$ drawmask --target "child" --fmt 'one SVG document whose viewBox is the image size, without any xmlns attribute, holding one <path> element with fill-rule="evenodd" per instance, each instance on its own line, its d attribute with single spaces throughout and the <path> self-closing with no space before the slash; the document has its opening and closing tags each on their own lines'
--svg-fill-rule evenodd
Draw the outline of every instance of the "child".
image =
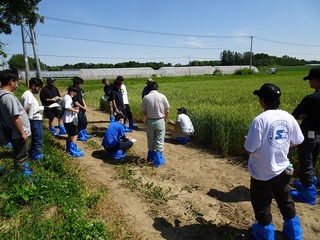
<svg viewBox="0 0 320 240">
<path fill-rule="evenodd" d="M 68 135 L 68 137 L 66 141 L 66 152 L 70 154 L 71 156 L 75 157 L 79 157 L 84 156 L 84 154 L 81 150 L 77 148 L 76 139 L 77 141 L 78 129 L 78 120 L 77 115 L 79 111 L 79 108 L 74 106 L 74 102 L 73 102 L 72 98 L 77 95 L 78 90 L 76 87 L 70 86 L 68 88 L 68 94 L 64 96 L 63 100 L 62 101 L 62 105 L 64 108 L 64 112 L 62 117 L 66 131 Z"/>
</svg>

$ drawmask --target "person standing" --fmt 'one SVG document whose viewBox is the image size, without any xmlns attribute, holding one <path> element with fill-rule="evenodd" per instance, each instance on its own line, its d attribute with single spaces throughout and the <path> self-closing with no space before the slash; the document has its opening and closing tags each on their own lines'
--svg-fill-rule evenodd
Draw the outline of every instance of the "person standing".
<svg viewBox="0 0 320 240">
<path fill-rule="evenodd" d="M 76 157 L 81 157 L 85 155 L 81 150 L 82 149 L 78 149 L 76 142 L 78 133 L 78 120 L 77 116 L 78 116 L 79 109 L 80 108 L 75 106 L 73 99 L 77 94 L 78 90 L 75 86 L 71 86 L 69 87 L 68 88 L 68 94 L 65 95 L 62 101 L 62 104 L 64 108 L 64 112 L 62 117 L 68 136 L 67 140 L 66 141 L 66 152 L 70 154 L 71 156 Z"/>
<path fill-rule="evenodd" d="M 13 93 L 18 87 L 18 73 L 13 70 L 5 70 L 0 73 L 0 77 L 1 87 L 0 94 L 1 98 L 0 103 L 1 112 L 0 113 L 6 125 L 10 128 L 12 133 L 11 137 L 11 141 L 13 149 L 14 161 L 14 165 L 15 169 L 21 171 L 24 176 L 28 176 L 33 172 L 28 169 L 27 159 L 28 157 L 28 140 L 31 133 L 31 129 L 29 121 L 28 116 L 23 107 L 18 99 Z"/>
<path fill-rule="evenodd" d="M 302 240 L 302 230 L 299 218 L 296 214 L 295 204 L 289 193 L 289 183 L 292 173 L 289 160 L 287 156 L 290 147 L 300 144 L 304 139 L 303 135 L 295 118 L 285 111 L 279 109 L 281 92 L 279 87 L 273 84 L 265 83 L 259 90 L 255 90 L 253 94 L 259 96 L 259 104 L 265 111 L 253 119 L 243 147 L 249 152 L 248 168 L 251 176 L 250 186 L 251 202 L 257 222 L 252 225 L 252 233 L 256 239 L 274 239 L 274 226 L 272 222 L 271 203 L 274 196 L 284 220 L 283 229 L 284 234 L 290 239 Z"/>
<path fill-rule="evenodd" d="M 165 95 L 158 92 L 158 85 L 155 81 L 151 87 L 150 93 L 143 98 L 142 105 L 142 110 L 143 114 L 147 117 L 147 129 L 148 151 L 148 155 L 147 159 L 152 161 L 155 167 L 159 167 L 163 165 L 166 159 L 163 156 L 164 146 L 164 142 L 166 127 L 166 121 L 168 117 L 170 106 L 168 101 Z"/>
<path fill-rule="evenodd" d="M 112 122 L 114 121 L 114 117 L 113 106 L 111 93 L 112 91 L 112 86 L 109 81 L 105 78 L 102 79 L 102 84 L 104 84 L 104 89 L 103 87 L 104 93 L 103 100 L 107 102 L 108 106 L 108 110 L 110 115 L 110 122 Z"/>
<path fill-rule="evenodd" d="M 121 82 L 121 90 L 123 98 L 123 102 L 125 106 L 126 112 L 127 117 L 129 121 L 129 128 L 135 130 L 139 129 L 138 128 L 138 127 L 134 125 L 133 117 L 132 114 L 129 103 L 127 90 L 125 85 L 124 82 L 124 78 L 121 76 L 119 76 L 115 79 Z"/>
<path fill-rule="evenodd" d="M 124 121 L 125 116 L 121 113 L 119 113 L 115 115 L 115 121 L 111 123 L 110 124 L 107 129 L 104 135 L 103 142 L 102 140 L 102 145 L 105 149 L 108 155 L 111 154 L 114 159 L 120 160 L 127 156 L 124 152 L 133 146 L 132 137 L 128 138 L 126 137 L 124 129 L 122 125 Z"/>
<path fill-rule="evenodd" d="M 320 147 L 320 71 L 320 67 L 311 68 L 308 75 L 302 79 L 309 81 L 309 87 L 315 90 L 315 92 L 303 98 L 302 100 L 294 110 L 292 114 L 297 120 L 302 120 L 300 126 L 301 129 L 304 135 L 304 142 L 298 146 L 298 155 L 300 168 L 298 174 L 300 181 L 295 181 L 293 184 L 297 190 L 290 191 L 291 196 L 298 199 L 303 202 L 312 205 L 316 205 L 316 195 L 317 193 L 316 188 L 317 184 L 316 171 L 316 162 L 319 155 Z"/>
<path fill-rule="evenodd" d="M 59 136 L 59 134 L 65 134 L 66 134 L 66 130 L 63 124 L 62 118 L 61 111 L 58 110 L 58 108 L 46 108 L 44 111 L 44 117 L 48 118 L 49 122 L 49 129 L 51 133 L 55 136 Z M 54 86 L 55 80 L 56 79 L 48 77 L 46 80 L 47 85 L 41 89 L 40 94 L 40 100 L 43 106 L 48 106 L 58 101 L 61 101 L 59 90 Z M 59 133 L 56 130 L 55 126 L 53 125 L 53 121 L 55 117 L 58 118 L 59 129 Z"/>
<path fill-rule="evenodd" d="M 42 152 L 43 140 L 43 127 L 42 116 L 40 113 L 40 108 L 39 104 L 37 100 L 33 94 L 38 94 L 43 85 L 42 79 L 38 78 L 31 78 L 29 82 L 29 89 L 24 92 L 21 98 L 21 103 L 28 115 L 30 121 L 31 129 L 31 148 L 29 153 L 31 160 L 41 160 L 44 156 Z"/>
<path fill-rule="evenodd" d="M 78 136 L 78 140 L 83 141 L 87 141 L 87 139 L 93 137 L 93 136 L 88 134 L 87 131 L 87 126 L 88 124 L 86 115 L 87 107 L 84 98 L 84 92 L 82 86 L 83 88 L 84 81 L 82 78 L 78 77 L 74 77 L 73 80 L 73 86 L 78 90 L 77 94 L 73 97 L 73 99 L 75 106 L 79 108 L 78 117 L 78 130 L 79 134 Z"/>
<path fill-rule="evenodd" d="M 150 93 L 151 89 L 150 88 L 152 85 L 154 81 L 152 78 L 148 78 L 146 84 L 148 85 L 144 87 L 142 93 L 142 100 L 144 97 L 145 96 Z"/>
</svg>

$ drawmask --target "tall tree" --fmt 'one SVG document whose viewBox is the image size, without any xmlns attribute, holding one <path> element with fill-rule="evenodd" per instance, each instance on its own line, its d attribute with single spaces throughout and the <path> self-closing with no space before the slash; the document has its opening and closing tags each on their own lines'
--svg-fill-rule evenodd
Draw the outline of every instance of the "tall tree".
<svg viewBox="0 0 320 240">
<path fill-rule="evenodd" d="M 0 0 L 0 33 L 8 34 L 12 34 L 12 30 L 11 25 L 22 25 L 20 24 L 25 23 L 33 27 L 34 27 L 38 21 L 43 22 L 44 18 L 37 13 L 38 9 L 37 5 L 42 0 Z M 0 43 L 0 56 L 5 54 L 2 49 L 2 43 Z"/>
</svg>

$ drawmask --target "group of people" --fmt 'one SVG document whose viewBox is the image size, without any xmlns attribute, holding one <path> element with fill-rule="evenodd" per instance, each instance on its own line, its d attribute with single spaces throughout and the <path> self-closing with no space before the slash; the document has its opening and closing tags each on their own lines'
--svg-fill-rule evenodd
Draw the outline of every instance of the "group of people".
<svg viewBox="0 0 320 240">
<path fill-rule="evenodd" d="M 294 110 L 292 115 L 285 111 L 279 109 L 281 92 L 280 88 L 274 84 L 266 83 L 259 90 L 255 90 L 253 94 L 259 96 L 259 104 L 265 111 L 257 116 L 250 125 L 249 131 L 246 137 L 244 147 L 249 153 L 249 159 L 248 166 L 251 177 L 250 186 L 251 198 L 251 202 L 257 222 L 252 225 L 252 233 L 256 239 L 263 240 L 270 240 L 274 239 L 274 226 L 272 222 L 271 205 L 272 199 L 274 196 L 284 220 L 283 229 L 284 234 L 291 240 L 301 240 L 303 231 L 300 222 L 299 218 L 296 214 L 295 204 L 292 197 L 310 205 L 315 205 L 316 201 L 316 187 L 317 183 L 316 172 L 316 161 L 318 157 L 320 148 L 320 67 L 311 68 L 308 75 L 302 79 L 309 81 L 309 85 L 315 92 L 305 97 Z M 295 190 L 289 190 L 289 183 L 293 170 L 288 157 L 289 147 L 297 146 L 299 162 L 299 170 L 298 175 L 300 180 L 293 183 Z M 297 120 L 302 120 L 299 127 Z"/>
<path fill-rule="evenodd" d="M 18 87 L 18 73 L 14 70 L 5 70 L 0 73 L 0 80 L 1 84 L 0 97 L 1 117 L 7 128 L 11 129 L 11 134 L 7 137 L 10 141 L 13 150 L 14 160 L 14 166 L 17 170 L 21 171 L 23 175 L 28 176 L 33 172 L 28 169 L 27 159 L 36 160 L 41 160 L 44 156 L 42 151 L 43 141 L 43 116 L 40 111 L 44 111 L 44 116 L 48 119 L 49 125 L 49 129 L 54 136 L 58 136 L 61 134 L 68 134 L 66 142 L 66 152 L 74 157 L 80 157 L 85 155 L 77 146 L 76 141 L 78 140 L 85 141 L 92 136 L 87 131 L 86 105 L 83 97 L 84 93 L 82 87 L 84 82 L 82 78 L 77 77 L 73 78 L 73 85 L 68 88 L 68 93 L 61 99 L 59 91 L 54 85 L 55 79 L 51 78 L 46 78 L 47 85 L 43 88 L 43 81 L 39 78 L 30 78 L 28 88 L 22 95 L 20 101 L 13 93 Z M 58 134 L 53 123 L 54 118 L 58 118 L 59 130 Z M 40 105 L 34 95 L 40 93 L 39 95 L 42 105 Z"/>
</svg>

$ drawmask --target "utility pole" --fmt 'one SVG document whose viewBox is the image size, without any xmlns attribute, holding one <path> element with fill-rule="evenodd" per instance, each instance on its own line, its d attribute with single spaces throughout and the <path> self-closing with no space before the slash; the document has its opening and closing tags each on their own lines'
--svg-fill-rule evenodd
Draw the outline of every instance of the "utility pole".
<svg viewBox="0 0 320 240">
<path fill-rule="evenodd" d="M 22 39 L 23 48 L 23 52 L 25 65 L 25 77 L 27 87 L 28 85 L 28 80 L 30 76 L 30 70 L 29 68 L 28 57 L 26 43 L 27 43 L 26 38 L 26 31 L 24 26 L 22 23 L 21 27 Z"/>
<path fill-rule="evenodd" d="M 253 40 L 253 36 L 250 36 L 251 41 L 250 52 L 250 70 L 252 67 L 253 58 L 252 60 L 253 57 L 252 48 Z"/>
<path fill-rule="evenodd" d="M 38 50 L 37 46 L 36 39 L 34 31 L 34 28 L 30 26 L 29 28 L 30 28 L 31 39 L 31 43 L 33 47 L 34 56 L 37 70 L 37 77 L 41 79 L 42 77 L 40 63 L 38 55 Z"/>
</svg>

